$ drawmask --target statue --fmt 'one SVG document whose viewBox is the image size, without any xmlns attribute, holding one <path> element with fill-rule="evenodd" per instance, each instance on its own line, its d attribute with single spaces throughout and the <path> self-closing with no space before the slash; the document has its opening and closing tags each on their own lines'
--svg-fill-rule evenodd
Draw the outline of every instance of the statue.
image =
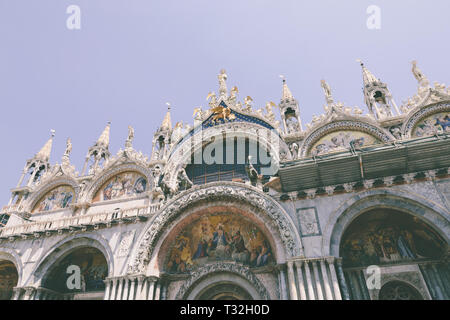
<svg viewBox="0 0 450 320">
<path fill-rule="evenodd" d="M 216 95 L 215 92 L 211 92 L 207 95 L 206 100 L 207 101 L 209 101 L 209 105 L 211 108 L 215 107 L 217 103 L 216 99 Z"/>
<path fill-rule="evenodd" d="M 186 164 L 184 164 L 178 172 L 177 174 L 177 178 L 178 190 L 186 190 L 192 187 L 193 185 L 192 181 L 189 178 L 186 172 L 185 167 L 186 169 Z"/>
<path fill-rule="evenodd" d="M 220 97 L 225 97 L 227 93 L 227 88 L 226 84 L 227 76 L 226 72 L 223 68 L 220 72 L 219 76 L 218 74 L 219 86 L 219 93 Z"/>
<path fill-rule="evenodd" d="M 228 100 L 230 103 L 235 104 L 236 102 L 237 95 L 239 91 L 237 87 L 238 86 L 234 86 L 231 90 L 230 92 L 230 96 Z"/>
<path fill-rule="evenodd" d="M 429 82 L 427 78 L 425 76 L 417 66 L 417 61 L 413 60 L 415 61 L 412 61 L 412 71 L 414 76 L 419 83 L 420 86 L 424 87 L 428 86 Z"/>
<path fill-rule="evenodd" d="M 325 80 L 321 80 L 321 85 L 324 91 L 326 101 L 328 105 L 335 103 L 332 97 L 330 86 L 328 84 Z"/>
<path fill-rule="evenodd" d="M 128 126 L 128 134 L 127 139 L 125 144 L 125 148 L 128 149 L 132 148 L 132 141 L 134 138 L 134 129 L 130 126 Z"/>
<path fill-rule="evenodd" d="M 65 157 L 69 157 L 70 154 L 72 150 L 72 146 L 71 139 L 69 138 L 67 138 L 66 143 L 66 148 L 64 154 Z"/>
<path fill-rule="evenodd" d="M 262 188 L 262 182 L 263 176 L 259 174 L 257 170 L 256 170 L 251 162 L 252 157 L 250 156 L 248 156 L 248 162 L 245 168 L 249 179 L 252 186 L 259 187 L 257 188 Z"/>
<path fill-rule="evenodd" d="M 273 107 L 276 107 L 276 104 L 274 102 L 270 101 L 271 102 L 267 102 L 265 107 L 267 112 L 266 117 L 267 118 L 271 121 L 275 121 L 275 114 L 273 112 Z"/>
</svg>

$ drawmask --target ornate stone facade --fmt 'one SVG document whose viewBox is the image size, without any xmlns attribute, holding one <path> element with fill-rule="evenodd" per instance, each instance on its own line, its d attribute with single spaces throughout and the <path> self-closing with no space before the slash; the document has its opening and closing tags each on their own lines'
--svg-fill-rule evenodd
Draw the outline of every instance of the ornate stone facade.
<svg viewBox="0 0 450 320">
<path fill-rule="evenodd" d="M 450 149 L 449 136 L 450 90 L 437 82 L 433 89 L 414 63 L 413 73 L 419 82 L 418 93 L 398 108 L 388 88 L 361 63 L 367 112 L 334 101 L 329 84 L 322 80 L 326 103 L 324 114 L 313 118 L 303 131 L 299 105 L 283 79 L 279 121 L 274 113 L 272 101 L 255 111 L 250 95 L 240 102 L 236 85 L 228 92 L 226 70 L 219 73 L 219 93 L 208 94 L 209 110 L 194 110 L 194 126 L 171 123 L 170 106 L 161 126 L 154 134 L 152 154 L 148 156 L 133 149 L 134 129 L 129 127 L 123 150 L 112 156 L 109 150 L 110 122 L 87 154 L 81 175 L 70 162 L 72 144 L 69 138 L 60 164 L 50 165 L 49 158 L 55 133 L 38 153 L 28 161 L 8 204 L 1 211 L 3 226 L 0 230 L 0 265 L 3 277 L 1 297 L 8 299 L 74 299 L 139 300 L 177 299 L 264 299 L 321 300 L 397 298 L 450 299 L 449 245 L 450 229 Z M 78 270 L 79 281 L 63 283 L 68 276 Z M 372 278 L 371 270 L 379 271 L 379 280 Z M 379 224 L 380 218 L 390 222 L 389 227 Z"/>
</svg>

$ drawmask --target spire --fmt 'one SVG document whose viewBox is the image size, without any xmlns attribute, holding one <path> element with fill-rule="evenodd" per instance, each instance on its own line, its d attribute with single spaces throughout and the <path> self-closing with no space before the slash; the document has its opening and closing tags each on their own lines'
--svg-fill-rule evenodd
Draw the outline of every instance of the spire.
<svg viewBox="0 0 450 320">
<path fill-rule="evenodd" d="M 110 133 L 110 128 L 111 122 L 109 121 L 106 126 L 104 130 L 97 141 L 96 145 L 100 146 L 109 147 Z"/>
<path fill-rule="evenodd" d="M 279 76 L 281 77 L 283 82 L 282 93 L 282 100 L 289 100 L 294 99 L 294 98 L 290 90 L 287 85 L 286 80 L 284 77 L 285 76 Z"/>
<path fill-rule="evenodd" d="M 171 107 L 170 103 L 167 102 L 166 105 L 168 106 L 168 110 L 163 120 L 162 124 L 160 128 L 160 130 L 164 131 L 167 130 L 171 130 L 172 126 L 171 121 L 171 116 L 170 111 Z"/>
<path fill-rule="evenodd" d="M 55 130 L 52 129 L 51 132 L 51 136 L 50 138 L 42 148 L 35 156 L 35 159 L 40 160 L 44 162 L 48 162 L 50 157 L 51 150 L 52 148 L 53 138 L 55 134 Z"/>
<path fill-rule="evenodd" d="M 360 60 L 358 58 L 357 62 L 359 62 L 362 68 L 363 78 L 364 86 L 370 85 L 374 83 L 379 81 L 364 65 L 364 63 Z"/>
</svg>

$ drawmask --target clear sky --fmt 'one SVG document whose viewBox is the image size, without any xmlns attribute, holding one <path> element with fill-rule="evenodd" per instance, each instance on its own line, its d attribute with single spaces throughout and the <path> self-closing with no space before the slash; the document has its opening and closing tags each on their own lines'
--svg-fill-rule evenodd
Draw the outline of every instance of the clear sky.
<svg viewBox="0 0 450 320">
<path fill-rule="evenodd" d="M 325 99 L 319 81 L 324 78 L 330 85 L 335 99 L 351 106 L 357 105 L 366 110 L 363 100 L 361 71 L 356 59 L 360 58 L 373 73 L 387 83 L 398 105 L 416 92 L 417 83 L 411 72 L 411 61 L 417 58 L 419 67 L 431 81 L 450 82 L 450 58 L 450 0 L 384 0 L 313 0 L 308 1 L 292 0 L 82 0 L 0 0 L 0 145 L 1 155 L 0 186 L 0 205 L 6 205 L 10 196 L 9 189 L 15 187 L 25 162 L 39 150 L 50 136 L 50 129 L 56 130 L 51 162 L 59 162 L 64 151 L 66 138 L 71 136 L 73 145 L 72 161 L 80 172 L 88 148 L 95 142 L 108 121 L 112 121 L 110 150 L 114 155 L 124 144 L 129 124 L 135 128 L 134 148 L 150 155 L 152 135 L 165 113 L 167 100 L 173 105 L 172 120 L 192 123 L 193 107 L 207 105 L 205 98 L 208 92 L 217 89 L 217 74 L 222 67 L 227 70 L 229 87 L 238 85 L 241 98 L 250 95 L 255 100 L 255 107 L 263 107 L 266 101 L 279 102 L 281 93 L 280 73 L 285 75 L 290 89 L 299 101 L 303 124 L 309 122 L 314 114 L 322 113 Z M 78 5 L 81 10 L 81 30 L 69 30 L 66 26 L 68 5 Z M 369 16 L 365 11 L 369 5 L 377 5 L 381 10 L 381 30 L 369 30 L 365 24 Z"/>
</svg>

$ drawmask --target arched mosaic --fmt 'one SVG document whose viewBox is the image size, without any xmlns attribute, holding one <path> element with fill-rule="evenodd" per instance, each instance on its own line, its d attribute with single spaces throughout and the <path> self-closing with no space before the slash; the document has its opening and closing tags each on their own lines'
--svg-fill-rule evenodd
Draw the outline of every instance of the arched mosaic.
<svg viewBox="0 0 450 320">
<path fill-rule="evenodd" d="M 345 267 L 386 264 L 404 261 L 434 259 L 438 259 L 444 254 L 446 243 L 434 230 L 418 218 L 402 212 L 388 209 L 377 209 L 360 216 L 349 226 L 344 235 L 341 245 L 341 249 L 343 261 Z"/>
<path fill-rule="evenodd" d="M 419 122 L 417 124 L 414 128 L 412 132 L 412 136 L 419 137 L 428 136 L 433 135 L 437 133 L 450 133 L 450 111 L 445 111 L 447 112 L 442 112 L 431 115 L 423 119 Z"/>
<path fill-rule="evenodd" d="M 32 211 L 33 213 L 54 210 L 66 208 L 74 201 L 75 193 L 73 187 L 66 185 L 62 185 L 64 186 L 59 186 L 53 189 L 44 195 L 37 203 Z"/>
<path fill-rule="evenodd" d="M 120 199 L 131 197 L 141 194 L 147 190 L 147 179 L 142 175 L 136 172 L 124 172 L 119 174 L 118 174 L 111 178 L 105 183 L 100 188 L 95 195 L 93 199 L 93 202 L 103 201 L 107 200 Z"/>
<path fill-rule="evenodd" d="M 204 216 L 193 222 L 183 229 L 174 240 L 170 250 L 165 266 L 166 271 L 172 273 L 186 273 L 191 271 L 196 268 L 212 262 L 221 261 L 233 261 L 241 263 L 250 267 L 261 267 L 273 263 L 274 259 L 272 250 L 269 242 L 261 231 L 251 222 L 243 217 L 235 214 L 225 213 Z"/>
<path fill-rule="evenodd" d="M 380 143 L 381 141 L 375 137 L 366 133 L 358 131 L 352 130 L 344 130 L 330 133 L 321 138 L 315 143 L 311 149 L 310 153 L 313 155 L 320 155 L 330 153 L 343 151 L 347 151 L 352 148 L 360 148 L 364 146 L 368 146 Z"/>
</svg>

